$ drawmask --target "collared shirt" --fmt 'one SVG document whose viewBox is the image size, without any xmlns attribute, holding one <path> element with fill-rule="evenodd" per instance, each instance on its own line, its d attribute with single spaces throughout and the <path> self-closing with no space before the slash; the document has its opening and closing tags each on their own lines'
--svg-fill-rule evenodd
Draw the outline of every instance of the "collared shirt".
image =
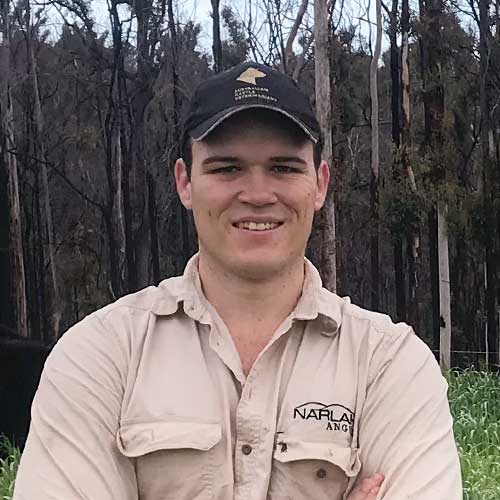
<svg viewBox="0 0 500 500">
<path fill-rule="evenodd" d="M 32 420 L 15 487 L 14 500 L 345 500 L 358 479 L 380 471 L 386 477 L 377 498 L 385 500 L 462 500 L 460 468 L 447 397 L 447 384 L 431 351 L 406 324 L 394 324 L 387 316 L 361 309 L 323 288 L 316 268 L 306 259 L 303 291 L 295 310 L 282 322 L 246 376 L 228 328 L 203 294 L 195 255 L 188 264 L 183 276 L 167 279 L 159 285 L 128 296 L 86 317 L 63 336 L 48 357 L 32 407 Z"/>
</svg>

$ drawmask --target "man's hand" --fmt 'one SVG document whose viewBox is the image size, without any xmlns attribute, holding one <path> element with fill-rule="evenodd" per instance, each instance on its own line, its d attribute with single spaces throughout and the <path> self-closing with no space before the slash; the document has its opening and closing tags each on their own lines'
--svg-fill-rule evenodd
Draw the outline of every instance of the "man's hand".
<svg viewBox="0 0 500 500">
<path fill-rule="evenodd" d="M 347 499 L 348 500 L 375 500 L 381 485 L 384 479 L 384 475 L 380 473 L 376 473 L 370 477 L 362 479 L 356 486 Z"/>
</svg>

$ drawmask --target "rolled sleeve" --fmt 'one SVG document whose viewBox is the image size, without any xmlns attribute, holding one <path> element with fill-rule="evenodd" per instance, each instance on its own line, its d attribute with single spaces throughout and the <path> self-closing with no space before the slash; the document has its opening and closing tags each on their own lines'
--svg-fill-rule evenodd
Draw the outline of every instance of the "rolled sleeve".
<svg viewBox="0 0 500 500">
<path fill-rule="evenodd" d="M 453 421 L 450 413 L 447 395 L 448 386 L 430 349 L 409 329 L 402 334 L 386 336 L 376 350 L 373 360 L 369 386 L 367 390 L 366 402 L 360 423 L 359 440 L 362 468 L 359 477 L 366 477 L 376 472 L 385 474 L 385 481 L 376 499 L 383 500 L 462 500 L 462 485 L 459 459 L 453 432 Z"/>
<path fill-rule="evenodd" d="M 30 429 L 16 479 L 13 500 L 137 500 L 137 489 L 133 462 L 119 453 L 115 443 L 127 370 L 127 345 L 119 340 L 111 328 L 93 314 L 70 329 L 56 345 L 47 359 L 32 406 Z"/>
</svg>

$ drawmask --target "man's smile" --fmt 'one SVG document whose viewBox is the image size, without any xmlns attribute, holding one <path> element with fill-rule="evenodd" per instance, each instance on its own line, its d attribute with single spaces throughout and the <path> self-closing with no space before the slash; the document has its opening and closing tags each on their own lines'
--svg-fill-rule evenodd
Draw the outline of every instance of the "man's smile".
<svg viewBox="0 0 500 500">
<path fill-rule="evenodd" d="M 283 224 L 283 222 L 265 222 L 247 221 L 236 223 L 232 225 L 239 229 L 250 231 L 268 231 L 273 230 L 277 228 Z"/>
</svg>

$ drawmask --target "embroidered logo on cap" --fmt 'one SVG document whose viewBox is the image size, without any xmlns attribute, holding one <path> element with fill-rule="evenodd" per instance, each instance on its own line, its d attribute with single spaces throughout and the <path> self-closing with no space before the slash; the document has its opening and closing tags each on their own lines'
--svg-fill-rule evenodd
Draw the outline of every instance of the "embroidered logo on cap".
<svg viewBox="0 0 500 500">
<path fill-rule="evenodd" d="M 254 68 L 248 68 L 236 79 L 239 81 L 243 81 L 241 82 L 249 83 L 253 85 L 257 85 L 256 80 L 257 78 L 261 78 L 266 76 L 266 74 Z"/>
</svg>

